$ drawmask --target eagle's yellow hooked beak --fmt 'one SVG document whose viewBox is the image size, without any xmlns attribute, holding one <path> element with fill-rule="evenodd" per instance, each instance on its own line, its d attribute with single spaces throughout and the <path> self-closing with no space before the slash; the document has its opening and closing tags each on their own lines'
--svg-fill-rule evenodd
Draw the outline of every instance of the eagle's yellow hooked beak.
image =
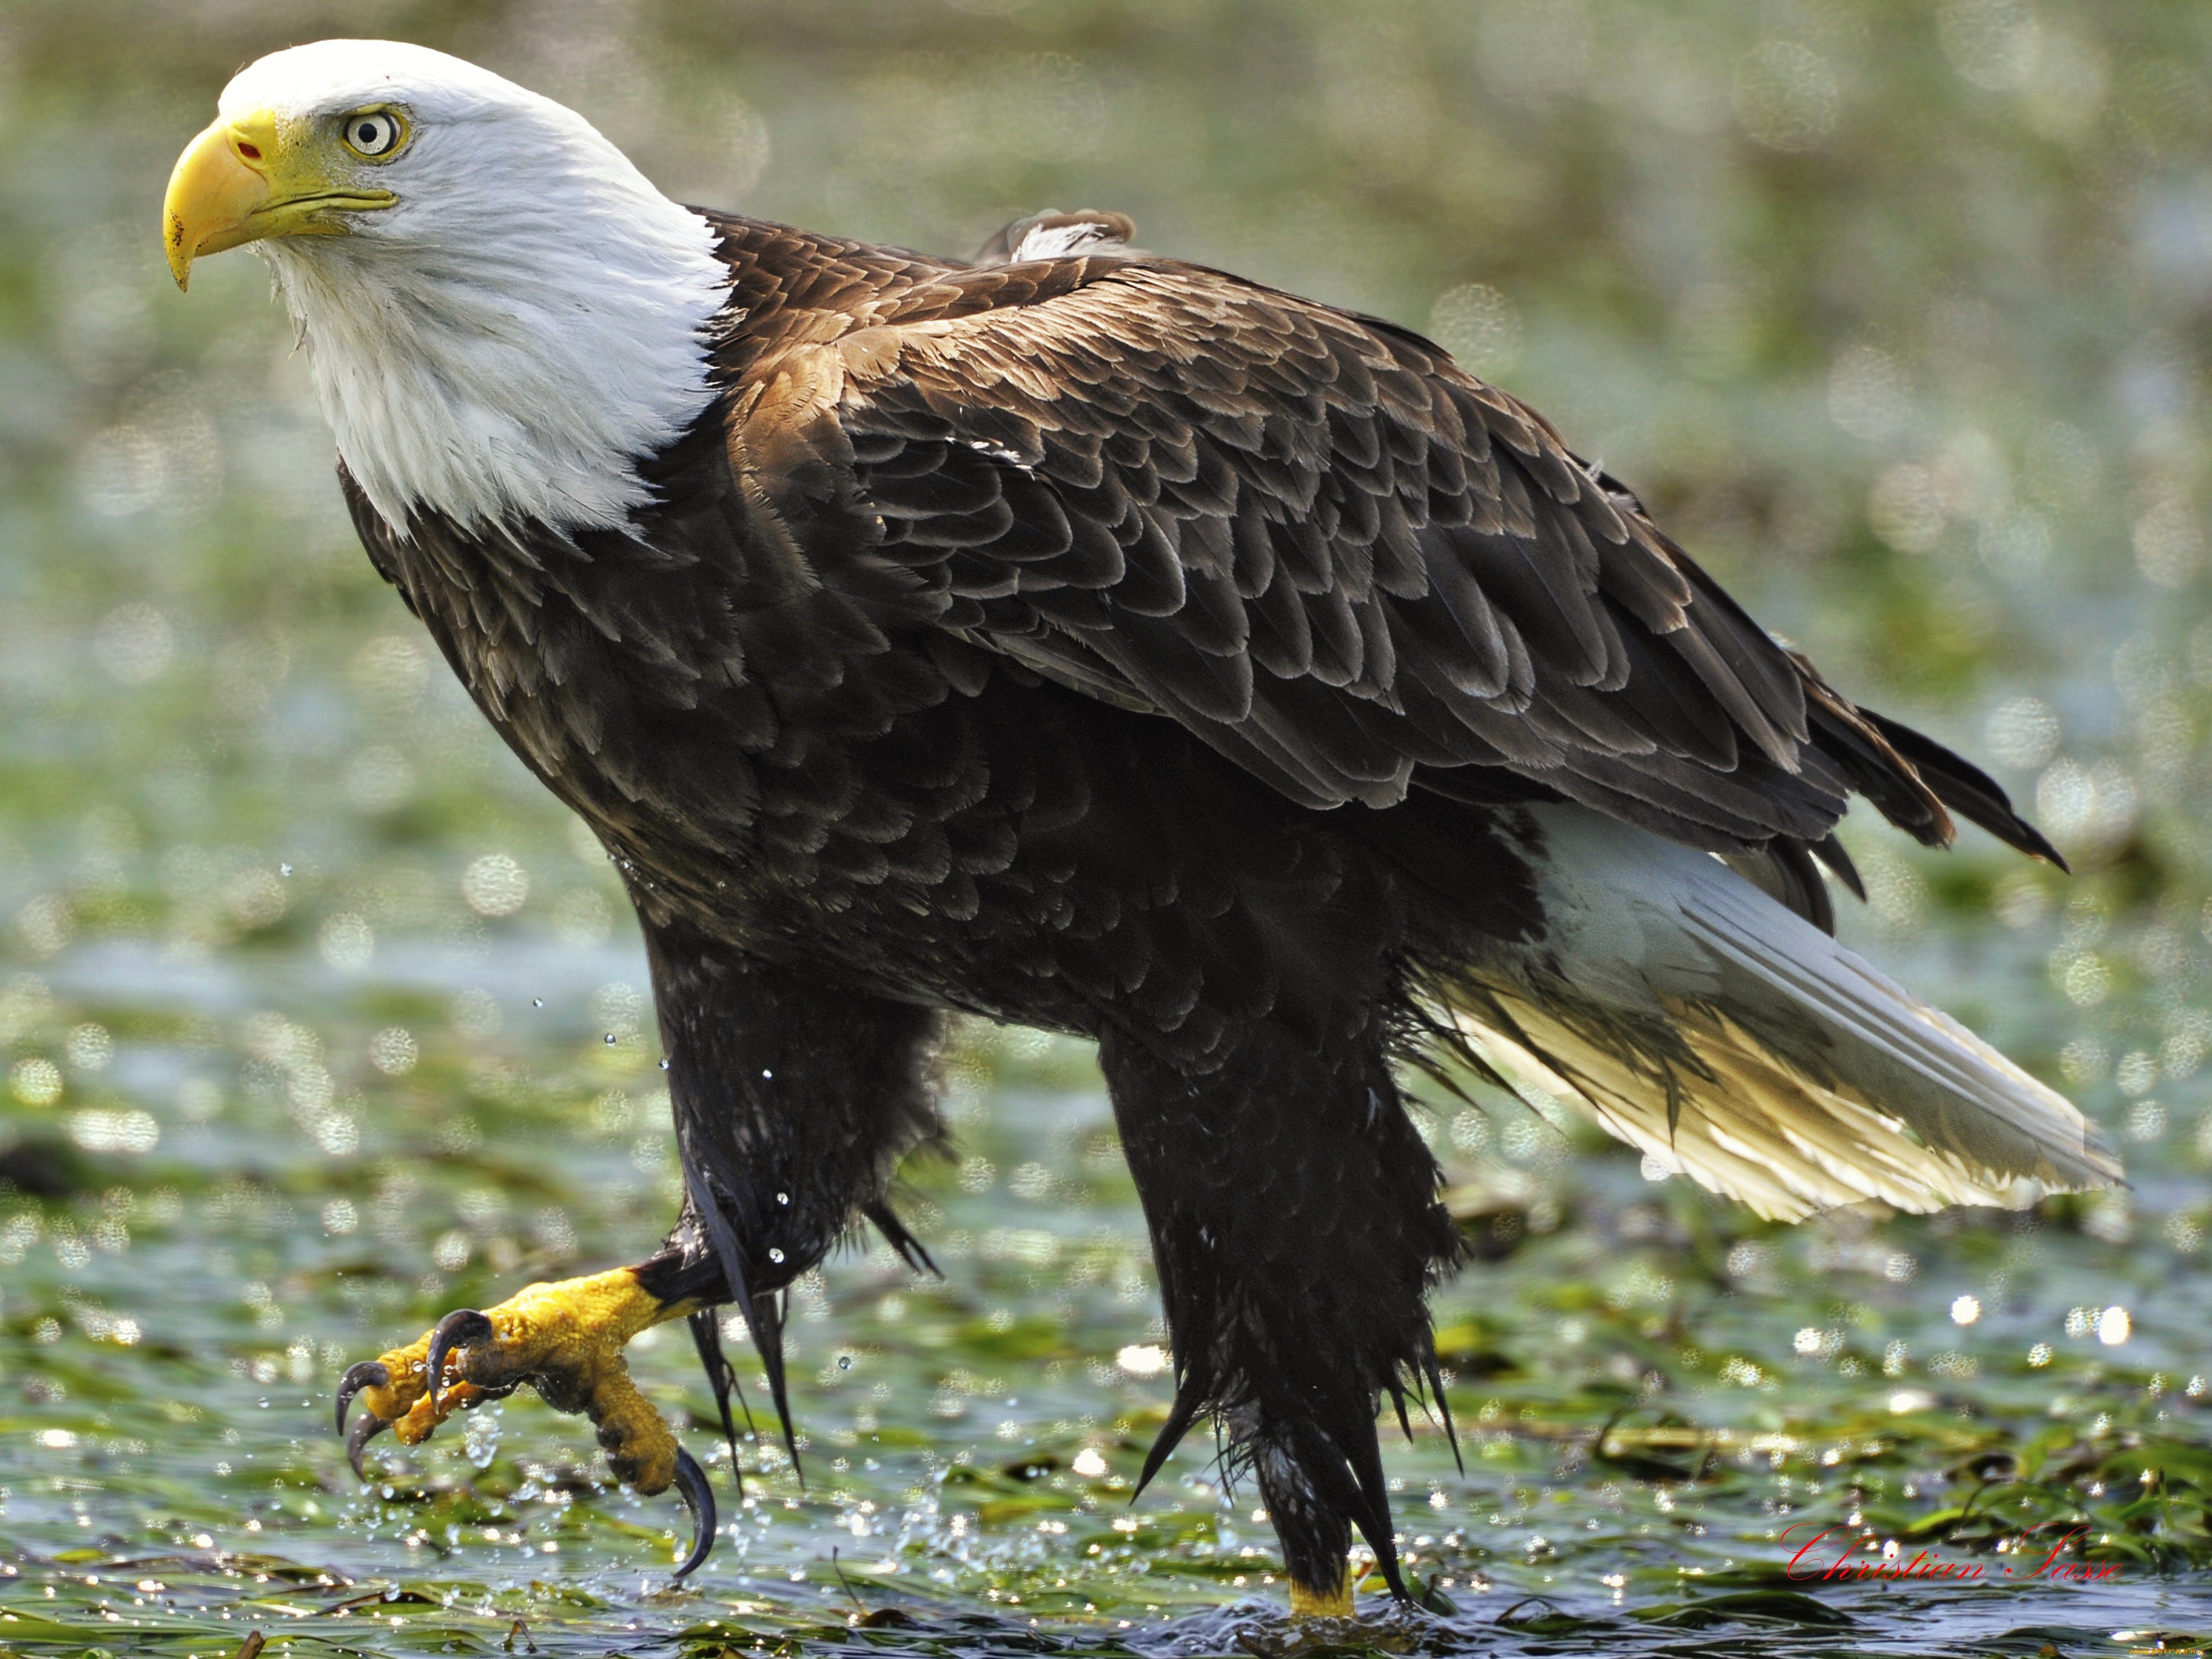
<svg viewBox="0 0 2212 1659">
<path fill-rule="evenodd" d="M 389 190 L 364 187 L 335 179 L 336 141 L 323 138 L 310 124 L 280 119 L 273 112 L 261 111 L 234 119 L 219 119 L 194 138 L 175 164 L 164 200 L 163 239 L 168 263 L 180 290 L 186 289 L 192 259 L 270 236 L 347 234 L 342 213 L 388 207 L 398 198 Z"/>
</svg>

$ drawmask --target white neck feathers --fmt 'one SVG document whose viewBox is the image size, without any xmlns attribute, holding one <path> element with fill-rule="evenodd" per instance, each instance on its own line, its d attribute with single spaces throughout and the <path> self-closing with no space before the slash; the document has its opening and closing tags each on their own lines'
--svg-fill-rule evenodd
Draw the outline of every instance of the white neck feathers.
<svg viewBox="0 0 2212 1659">
<path fill-rule="evenodd" d="M 271 240 L 258 244 L 310 353 L 317 389 L 344 463 L 379 514 L 402 534 L 411 514 L 434 510 L 469 526 L 534 520 L 563 531 L 623 526 L 650 495 L 636 465 L 682 434 L 708 405 L 706 330 L 725 301 L 727 277 L 705 220 L 665 198 L 586 122 L 552 102 L 524 94 L 519 101 L 422 132 L 400 205 L 361 216 L 352 235 Z"/>
</svg>

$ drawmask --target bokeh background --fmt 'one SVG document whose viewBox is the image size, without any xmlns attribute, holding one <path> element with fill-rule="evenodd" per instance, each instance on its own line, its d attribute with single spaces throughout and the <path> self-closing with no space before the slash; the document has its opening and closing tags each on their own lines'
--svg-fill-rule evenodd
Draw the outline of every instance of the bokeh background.
<svg viewBox="0 0 2212 1659">
<path fill-rule="evenodd" d="M 2212 8 L 2149 0 L 853 0 L 542 4 L 11 0 L 0 41 L 0 1650 L 228 1653 L 254 1627 L 282 1650 L 748 1653 L 780 1642 L 1203 1651 L 1276 1641 L 1273 1541 L 1195 1441 L 1133 1509 L 1128 1486 L 1169 1394 L 1143 1232 L 1088 1053 L 1030 1036 L 964 1028 L 948 1063 L 955 1157 L 908 1171 L 941 1285 L 858 1249 L 798 1289 L 793 1342 L 808 1480 L 750 1438 L 716 1566 L 683 1592 L 665 1579 L 680 1511 L 608 1489 L 583 1425 L 518 1401 L 352 1480 L 325 1418 L 337 1371 L 459 1305 L 643 1253 L 677 1191 L 640 951 L 605 861 L 492 738 L 352 540 L 304 363 L 249 254 L 205 261 L 180 299 L 159 256 L 157 206 L 170 163 L 239 65 L 325 34 L 389 34 L 459 52 L 581 109 L 677 198 L 956 255 L 1042 207 L 1123 209 L 1150 246 L 1422 328 L 1542 410 L 1840 686 L 1984 759 L 2065 849 L 2075 874 L 2025 866 L 1972 830 L 1937 856 L 1856 817 L 1843 832 L 1872 890 L 1847 936 L 2084 1103 L 2129 1159 L 2133 1189 L 2015 1216 L 1833 1217 L 1783 1231 L 1640 1169 L 1550 1107 L 1436 1095 L 1425 1119 L 1481 1261 L 1437 1300 L 1466 1467 L 1429 1423 L 1389 1452 L 1408 1560 L 1457 1610 L 1399 1632 L 1426 1647 L 1989 1651 L 1998 1638 L 2087 1652 L 2206 1627 L 2212 1009 L 2207 354 L 2212 348 Z M 1980 1565 L 1981 1579 L 1874 1589 L 1789 1582 L 1784 1529 L 1810 1517 L 1844 1547 Z M 681 1340 L 640 1345 L 635 1366 L 703 1456 L 712 1410 Z M 2072 1528 L 2094 1585 L 2029 1570 Z"/>
</svg>

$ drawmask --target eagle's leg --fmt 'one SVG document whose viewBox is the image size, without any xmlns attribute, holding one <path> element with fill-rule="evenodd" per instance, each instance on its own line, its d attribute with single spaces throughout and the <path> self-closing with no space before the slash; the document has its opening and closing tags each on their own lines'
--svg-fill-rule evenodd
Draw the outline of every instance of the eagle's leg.
<svg viewBox="0 0 2212 1659">
<path fill-rule="evenodd" d="M 1437 1381 L 1425 1291 L 1458 1254 L 1457 1235 L 1437 1198 L 1437 1166 L 1403 1108 L 1380 1036 L 1320 1045 L 1266 1023 L 1243 1031 L 1218 1069 L 1197 1074 L 1127 1033 L 1107 1035 L 1100 1052 L 1127 1160 L 1144 1200 L 1178 1377 L 1175 1405 L 1146 1468 L 1147 1480 L 1197 1415 L 1212 1413 L 1227 1438 L 1227 1472 L 1250 1471 L 1279 1537 L 1295 1613 L 1346 1617 L 1352 1609 L 1346 1557 L 1356 1526 L 1395 1595 L 1408 1595 L 1397 1561 L 1375 1415 L 1384 1392 L 1399 1403 Z"/>
<path fill-rule="evenodd" d="M 789 1441 L 792 1437 L 782 1382 L 780 1293 L 862 1219 L 873 1220 L 910 1260 L 925 1260 L 884 1202 L 884 1188 L 902 1154 L 937 1129 L 930 1070 L 941 1025 L 936 1012 L 819 984 L 797 971 L 759 963 L 685 930 L 648 927 L 647 934 L 687 1193 L 681 1218 L 658 1255 L 635 1267 L 526 1288 L 497 1308 L 458 1310 L 414 1342 L 350 1370 L 339 1394 L 339 1424 L 356 1397 L 365 1409 L 348 1443 L 357 1472 L 366 1440 L 388 1425 L 404 1443 L 420 1443 L 451 1413 L 530 1383 L 556 1408 L 588 1414 L 616 1475 L 649 1495 L 678 1484 L 703 1524 L 712 1517 L 703 1476 L 629 1377 L 621 1349 L 649 1326 L 735 1301 L 749 1321 Z M 708 1523 L 684 1571 L 703 1560 Z M 713 1332 L 696 1332 L 704 1353 L 715 1350 Z"/>
<path fill-rule="evenodd" d="M 877 997 L 792 965 L 765 963 L 680 924 L 647 925 L 647 937 L 686 1191 L 685 1223 L 674 1236 L 700 1267 L 718 1270 L 722 1285 L 710 1300 L 735 1302 L 752 1336 L 789 1450 L 797 1457 L 782 1366 L 782 1291 L 864 1222 L 872 1222 L 912 1267 L 932 1265 L 890 1208 L 885 1192 L 901 1158 L 917 1145 L 939 1135 L 933 1073 L 944 1018 L 936 1009 Z M 712 1374 L 719 1369 L 710 1333 L 701 1345 Z"/>
</svg>

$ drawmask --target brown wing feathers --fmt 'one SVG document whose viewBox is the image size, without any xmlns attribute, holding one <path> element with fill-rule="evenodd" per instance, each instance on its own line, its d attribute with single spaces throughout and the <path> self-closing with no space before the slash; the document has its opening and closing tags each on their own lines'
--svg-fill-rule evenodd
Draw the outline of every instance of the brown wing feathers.
<svg viewBox="0 0 2212 1659">
<path fill-rule="evenodd" d="M 1731 607 L 1705 603 L 1693 568 L 1614 502 L 1532 416 L 1406 337 L 1193 267 L 1098 262 L 1095 279 L 1051 299 L 900 327 L 897 355 L 876 351 L 848 374 L 840 417 L 856 444 L 860 490 L 886 522 L 886 552 L 915 564 L 943 563 L 951 592 L 982 606 L 981 635 L 1091 679 L 1103 671 L 1314 806 L 1400 799 L 1418 766 L 1506 765 L 1564 793 L 1707 844 L 1824 835 L 1843 806 L 1836 779 L 1803 774 L 1803 697 L 1787 659 Z M 1765 763 L 1743 763 L 1740 738 Z"/>
<path fill-rule="evenodd" d="M 1537 415 L 1462 372 L 1420 337 L 1194 266 L 1097 256 L 960 270 L 908 266 L 836 301 L 860 325 L 820 351 L 836 359 L 836 421 L 848 446 L 854 516 L 882 526 L 878 550 L 940 595 L 939 627 L 1090 694 L 1167 714 L 1304 805 L 1392 804 L 1418 783 L 1463 797 L 1495 795 L 1496 785 L 1454 785 L 1458 769 L 1502 769 L 1526 798 L 1567 797 L 1692 844 L 1731 852 L 1784 837 L 1821 851 L 1853 788 L 1922 840 L 1948 840 L 1945 801 L 2018 847 L 2052 856 L 1987 778 L 1927 740 L 1854 708 L 1757 626 L 1612 483 L 1583 466 Z M 1784 885 L 1802 886 L 1810 865 L 1790 854 Z"/>
</svg>

